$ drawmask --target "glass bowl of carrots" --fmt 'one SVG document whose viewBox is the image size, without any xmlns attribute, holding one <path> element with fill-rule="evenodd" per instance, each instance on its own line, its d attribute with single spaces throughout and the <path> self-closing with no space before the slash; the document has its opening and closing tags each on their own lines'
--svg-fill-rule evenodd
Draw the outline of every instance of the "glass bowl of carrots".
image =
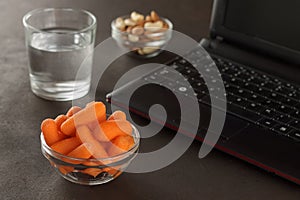
<svg viewBox="0 0 300 200">
<path fill-rule="evenodd" d="M 74 183 L 85 185 L 97 185 L 109 182 L 121 175 L 135 157 L 138 151 L 140 138 L 139 132 L 131 123 L 126 120 L 126 115 L 121 111 L 116 111 L 107 117 L 105 105 L 101 102 L 93 102 L 88 104 L 84 109 L 76 106 L 72 107 L 66 114 L 57 116 L 54 120 L 49 118 L 44 120 L 41 125 L 41 132 L 40 137 L 42 154 L 47 158 L 50 163 L 63 178 Z"/>
</svg>

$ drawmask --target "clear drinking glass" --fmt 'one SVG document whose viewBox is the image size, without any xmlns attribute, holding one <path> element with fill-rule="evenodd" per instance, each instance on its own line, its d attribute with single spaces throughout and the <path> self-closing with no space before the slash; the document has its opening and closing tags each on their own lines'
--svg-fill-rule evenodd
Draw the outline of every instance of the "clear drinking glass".
<svg viewBox="0 0 300 200">
<path fill-rule="evenodd" d="M 25 28 L 25 37 L 29 60 L 29 71 L 31 88 L 34 94 L 45 99 L 59 101 L 73 100 L 84 96 L 89 92 L 91 77 L 94 44 L 95 40 L 96 24 L 96 17 L 87 11 L 61 8 L 47 8 L 34 10 L 26 14 L 23 18 L 23 24 Z M 80 70 L 78 74 L 79 67 Z"/>
</svg>

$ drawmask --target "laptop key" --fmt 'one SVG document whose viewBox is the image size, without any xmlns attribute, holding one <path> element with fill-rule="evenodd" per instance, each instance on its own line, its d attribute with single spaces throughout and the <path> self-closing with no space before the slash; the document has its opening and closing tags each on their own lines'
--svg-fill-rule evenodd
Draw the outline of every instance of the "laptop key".
<svg viewBox="0 0 300 200">
<path fill-rule="evenodd" d="M 252 101 L 253 95 L 253 93 L 246 90 L 244 90 L 244 92 L 243 97 L 249 100 L 250 101 Z M 253 101 L 258 104 L 260 103 L 255 101 Z"/>
<path fill-rule="evenodd" d="M 231 76 L 232 76 L 237 72 L 235 70 L 230 67 L 226 67 L 221 70 L 222 71 L 224 75 Z"/>
<path fill-rule="evenodd" d="M 264 107 L 260 105 L 255 102 L 250 102 L 248 107 L 246 108 L 249 110 L 256 113 L 260 113 L 264 108 Z"/>
<path fill-rule="evenodd" d="M 185 70 L 184 67 L 185 66 L 181 64 L 177 62 L 172 65 L 174 65 L 178 66 L 174 69 L 176 69 L 176 71 L 180 72 L 184 70 Z"/>
<path fill-rule="evenodd" d="M 248 97 L 247 97 L 249 100 L 255 102 L 259 104 L 264 105 L 264 101 L 265 103 L 267 100 L 267 99 L 257 94 L 253 93 Z"/>
<path fill-rule="evenodd" d="M 293 106 L 295 107 L 295 108 L 299 110 L 300 110 L 300 103 L 297 104 Z"/>
<path fill-rule="evenodd" d="M 288 136 L 297 141 L 300 141 L 300 131 L 294 130 L 292 131 L 289 133 L 288 132 Z"/>
<path fill-rule="evenodd" d="M 300 114 L 299 110 L 295 110 L 291 113 L 290 114 L 291 116 L 297 119 L 300 119 Z"/>
<path fill-rule="evenodd" d="M 258 114 L 253 112 L 249 112 L 249 111 L 244 109 L 237 105 L 233 104 L 228 104 L 227 109 L 228 112 L 234 115 L 242 118 L 251 122 L 255 123 L 261 119 L 263 117 Z"/>
<path fill-rule="evenodd" d="M 281 84 L 277 86 L 273 91 L 277 92 L 278 93 L 282 94 L 286 96 L 292 91 L 286 88 L 284 88 Z"/>
<path fill-rule="evenodd" d="M 196 92 L 196 96 L 198 100 L 198 101 L 202 102 L 205 96 L 206 96 L 208 95 L 204 92 Z M 208 101 L 208 103 L 209 103 L 209 102 Z"/>
<path fill-rule="evenodd" d="M 234 74 L 234 76 L 242 80 L 247 80 L 249 77 L 250 76 L 244 73 L 239 72 L 241 73 L 236 72 L 238 73 Z"/>
<path fill-rule="evenodd" d="M 266 117 L 273 119 L 277 114 L 277 112 L 276 112 L 270 108 L 265 108 L 260 114 Z"/>
<path fill-rule="evenodd" d="M 225 85 L 225 88 L 226 92 L 231 93 L 235 95 L 237 95 L 237 94 L 239 90 L 239 88 L 235 86 L 231 85 L 227 84 L 229 85 Z"/>
<path fill-rule="evenodd" d="M 280 114 L 275 117 L 274 118 L 275 120 L 280 122 L 283 123 L 288 123 L 292 121 L 293 120 L 290 116 L 282 114 Z"/>
<path fill-rule="evenodd" d="M 254 77 L 254 80 L 253 78 L 252 83 L 253 83 L 257 85 L 261 85 L 262 83 L 266 84 L 267 83 L 266 80 L 257 78 L 258 77 Z"/>
<path fill-rule="evenodd" d="M 174 62 L 169 65 L 169 66 L 176 70 L 177 70 L 182 66 L 180 66 L 175 62 Z"/>
<path fill-rule="evenodd" d="M 268 89 L 272 90 L 272 91 L 278 87 L 278 85 L 271 82 L 266 82 L 268 83 L 265 83 L 263 87 Z"/>
<path fill-rule="evenodd" d="M 291 89 L 294 89 L 294 86 L 290 83 L 285 83 L 284 86 Z"/>
<path fill-rule="evenodd" d="M 282 113 L 287 114 L 291 113 L 295 110 L 293 108 L 283 104 L 278 103 L 280 104 L 275 105 L 273 108 L 278 111 Z"/>
<path fill-rule="evenodd" d="M 299 94 L 294 91 L 289 93 L 286 95 L 290 98 L 292 98 L 298 101 L 299 101 L 300 97 Z"/>
<path fill-rule="evenodd" d="M 207 90 L 207 88 L 203 80 L 203 82 L 196 81 L 192 83 L 191 84 L 191 85 L 194 89 L 196 91 L 200 91 Z"/>
<path fill-rule="evenodd" d="M 267 97 L 271 98 L 275 101 L 282 102 L 280 101 L 286 97 L 282 95 L 274 92 L 270 92 L 272 93 L 268 96 Z"/>
<path fill-rule="evenodd" d="M 157 84 L 164 82 L 165 80 L 165 78 L 158 76 L 157 76 L 153 74 L 144 78 L 145 81 L 155 83 L 159 83 Z"/>
<path fill-rule="evenodd" d="M 177 87 L 177 83 L 175 81 L 169 80 L 168 79 L 166 80 L 165 81 L 161 83 L 161 85 L 166 87 L 172 90 L 173 90 Z"/>
<path fill-rule="evenodd" d="M 249 105 L 250 103 L 245 99 L 241 97 L 237 96 L 236 97 L 232 99 L 232 103 L 237 105 L 243 108 L 244 109 L 246 109 Z"/>
<path fill-rule="evenodd" d="M 271 128 L 277 125 L 279 123 L 271 119 L 267 118 L 263 118 L 257 122 L 259 123 L 257 124 L 260 124 L 265 127 L 270 128 Z"/>
<path fill-rule="evenodd" d="M 300 103 L 298 103 L 298 102 L 290 98 L 285 98 L 281 100 L 282 103 L 290 106 L 291 107 L 295 106 Z"/>
<path fill-rule="evenodd" d="M 247 80 L 243 83 L 242 83 L 240 87 L 252 92 L 257 90 L 258 86 L 251 83 L 251 80 Z"/>
<path fill-rule="evenodd" d="M 289 123 L 290 126 L 295 128 L 299 130 L 300 130 L 300 120 L 297 119 L 296 121 L 295 119 L 293 120 Z"/>
<path fill-rule="evenodd" d="M 275 101 L 279 101 L 285 97 L 283 96 L 271 91 L 264 88 L 260 88 L 262 89 L 259 89 L 259 94 L 269 99 L 271 99 Z"/>
<path fill-rule="evenodd" d="M 235 101 L 236 97 L 236 96 L 229 92 L 227 92 L 227 102 L 229 103 L 233 103 Z"/>
<path fill-rule="evenodd" d="M 283 124 L 279 124 L 275 126 L 271 129 L 278 133 L 286 135 L 293 129 L 288 126 Z"/>
<path fill-rule="evenodd" d="M 185 79 L 184 78 L 183 76 L 178 73 L 174 72 L 171 72 L 173 71 L 166 69 L 168 68 L 163 68 L 165 69 L 160 70 L 157 72 L 157 76 L 159 76 L 165 79 L 168 79 L 172 81 L 181 80 Z"/>
</svg>

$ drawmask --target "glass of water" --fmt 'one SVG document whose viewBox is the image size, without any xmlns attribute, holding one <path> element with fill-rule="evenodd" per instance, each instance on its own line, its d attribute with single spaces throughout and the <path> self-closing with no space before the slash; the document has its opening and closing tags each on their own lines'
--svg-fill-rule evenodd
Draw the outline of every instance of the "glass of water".
<svg viewBox="0 0 300 200">
<path fill-rule="evenodd" d="M 23 18 L 23 24 L 25 28 L 25 37 L 29 60 L 29 71 L 31 88 L 34 94 L 45 99 L 57 101 L 64 101 L 76 99 L 83 97 L 89 92 L 91 77 L 93 55 L 96 27 L 96 17 L 89 12 L 82 10 L 59 8 L 47 8 L 34 10 L 26 14 Z"/>
</svg>

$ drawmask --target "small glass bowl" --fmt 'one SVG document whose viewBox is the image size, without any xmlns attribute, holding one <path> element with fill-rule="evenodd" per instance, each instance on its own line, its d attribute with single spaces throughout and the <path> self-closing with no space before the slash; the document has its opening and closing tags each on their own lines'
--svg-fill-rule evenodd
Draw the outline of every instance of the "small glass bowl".
<svg viewBox="0 0 300 200">
<path fill-rule="evenodd" d="M 133 159 L 134 159 L 138 152 L 139 143 L 140 139 L 140 135 L 137 129 L 132 125 L 133 129 L 132 136 L 133 136 L 135 144 L 131 149 L 126 152 L 112 157 L 96 159 L 81 159 L 67 156 L 59 153 L 51 149 L 46 143 L 44 139 L 43 133 L 40 134 L 41 146 L 42 154 L 47 158 L 50 163 L 61 176 L 67 180 L 74 183 L 85 185 L 97 185 L 106 183 L 113 180 L 119 176 L 128 166 Z"/>
<path fill-rule="evenodd" d="M 146 33 L 147 30 L 144 29 L 145 33 L 141 35 L 134 35 L 132 32 L 122 31 L 115 26 L 116 22 L 116 20 L 112 21 L 111 25 L 112 33 L 111 31 L 112 36 L 117 43 L 119 47 L 124 48 L 130 51 L 131 55 L 135 55 L 139 57 L 149 58 L 157 55 L 161 52 L 168 42 L 171 39 L 172 35 L 173 24 L 166 18 L 161 18 L 163 17 L 159 18 L 168 25 L 168 28 L 163 28 L 156 32 L 150 32 Z M 129 16 L 122 16 L 119 18 L 125 19 L 129 18 Z"/>
</svg>

